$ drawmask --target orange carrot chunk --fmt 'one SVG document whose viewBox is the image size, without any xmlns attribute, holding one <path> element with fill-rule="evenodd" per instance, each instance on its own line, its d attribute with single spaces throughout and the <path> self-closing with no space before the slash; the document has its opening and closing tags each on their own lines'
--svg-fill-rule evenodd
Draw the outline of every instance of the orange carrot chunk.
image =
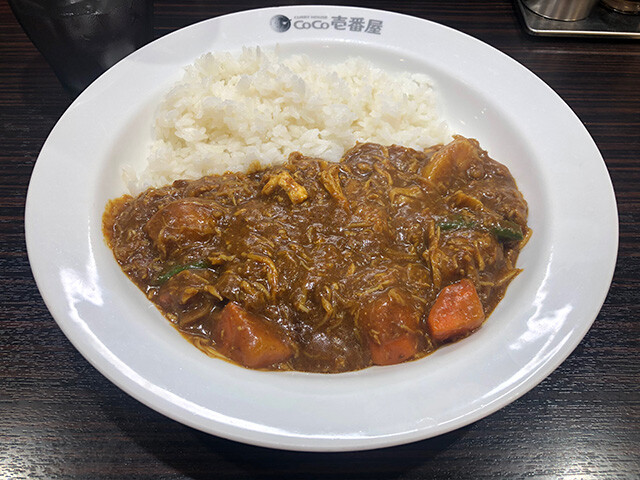
<svg viewBox="0 0 640 480">
<path fill-rule="evenodd" d="M 387 339 L 382 343 L 378 344 L 374 342 L 369 343 L 372 360 L 375 365 L 390 365 L 403 362 L 413 357 L 417 352 L 417 336 L 406 334 L 394 339 Z"/>
<path fill-rule="evenodd" d="M 463 279 L 458 282 L 443 288 L 438 295 L 435 302 L 430 311 L 427 322 L 431 337 L 438 342 L 446 342 L 466 336 L 479 327 L 486 319 L 480 299 L 472 282 L 468 279 Z"/>
<path fill-rule="evenodd" d="M 366 306 L 360 313 L 360 321 L 361 332 L 367 340 L 372 361 L 376 365 L 389 365 L 403 362 L 415 356 L 419 349 L 420 334 L 419 330 L 420 312 L 403 302 L 386 294 Z"/>
<path fill-rule="evenodd" d="M 261 317 L 250 313 L 235 303 L 231 302 L 226 305 L 215 323 L 212 335 L 221 353 L 230 359 L 248 368 L 265 368 L 288 360 L 293 353 L 292 348 L 283 335 L 278 332 Z"/>
</svg>

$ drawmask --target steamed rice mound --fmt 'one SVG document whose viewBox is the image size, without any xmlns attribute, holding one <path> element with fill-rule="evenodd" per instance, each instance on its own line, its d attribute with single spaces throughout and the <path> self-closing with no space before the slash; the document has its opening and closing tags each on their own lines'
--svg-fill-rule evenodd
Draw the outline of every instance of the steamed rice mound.
<svg viewBox="0 0 640 480">
<path fill-rule="evenodd" d="M 424 74 L 387 72 L 360 58 L 352 58 L 338 64 L 322 64 L 302 55 L 280 57 L 275 52 L 256 49 L 245 49 L 238 55 L 227 53 L 205 54 L 185 70 L 184 76 L 164 98 L 156 114 L 154 127 L 155 139 L 145 169 L 138 173 L 127 171 L 124 177 L 131 191 L 136 192 L 150 186 L 159 186 L 180 179 L 194 179 L 210 174 L 220 174 L 226 171 L 244 171 L 258 162 L 262 167 L 285 162 L 290 153 L 298 151 L 305 155 L 336 161 L 357 142 L 369 141 L 387 145 L 397 144 L 418 149 L 450 141 L 450 131 L 440 115 L 431 80 Z"/>
</svg>

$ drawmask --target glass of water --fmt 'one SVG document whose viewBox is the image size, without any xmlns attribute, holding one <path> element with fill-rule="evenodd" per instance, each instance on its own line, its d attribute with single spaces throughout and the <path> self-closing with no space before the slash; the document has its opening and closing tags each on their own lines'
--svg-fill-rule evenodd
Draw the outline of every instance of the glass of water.
<svg viewBox="0 0 640 480">
<path fill-rule="evenodd" d="M 44 56 L 65 88 L 74 95 L 79 93 L 109 67 L 152 39 L 152 28 L 153 0 L 8 0 L 14 14 L 31 40 Z"/>
</svg>

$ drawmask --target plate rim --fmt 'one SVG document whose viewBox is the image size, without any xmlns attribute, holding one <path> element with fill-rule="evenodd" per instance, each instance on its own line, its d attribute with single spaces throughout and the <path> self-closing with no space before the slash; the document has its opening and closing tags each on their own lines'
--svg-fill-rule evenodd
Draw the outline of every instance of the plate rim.
<svg viewBox="0 0 640 480">
<path fill-rule="evenodd" d="M 59 320 L 59 316 L 63 315 L 48 297 L 46 285 L 39 270 L 40 264 L 31 262 L 37 248 L 34 227 L 29 221 L 33 214 L 35 193 L 32 187 L 42 164 L 39 154 L 29 185 L 25 210 L 25 233 L 28 253 L 32 270 L 42 297 L 57 323 L 74 346 L 97 370 L 114 384 L 139 401 L 166 416 L 197 429 L 232 440 L 260 446 L 289 450 L 312 451 L 350 451 L 380 448 L 403 444 L 428 438 L 460 428 L 487 416 L 509 404 L 529 391 L 551 374 L 572 352 L 589 330 L 607 296 L 608 288 L 601 293 L 598 309 L 591 320 L 580 324 L 580 329 L 572 336 L 572 346 L 543 364 L 536 376 L 538 381 L 518 384 L 505 395 L 489 404 L 486 408 L 431 429 L 427 435 L 421 430 L 411 433 L 405 432 L 375 440 L 364 438 L 334 438 L 319 442 L 312 438 L 265 436 L 247 438 L 245 430 L 212 431 L 205 429 L 182 411 L 173 411 L 147 397 L 141 395 L 137 384 L 128 384 L 129 379 L 119 377 L 120 371 L 105 371 L 104 365 L 96 359 L 95 352 L 86 351 L 87 346 L 83 344 L 73 323 Z M 404 14 L 368 8 L 313 5 L 261 8 L 236 12 L 202 21 L 165 35 L 158 40 L 170 41 L 173 36 L 182 35 L 184 31 L 204 24 L 223 21 L 227 18 L 268 12 L 312 10 L 320 8 L 372 12 L 401 17 L 430 24 L 436 28 L 443 28 L 472 40 L 500 55 L 529 72 L 566 106 L 579 122 L 579 119 L 558 95 L 532 72 L 515 60 L 493 47 L 465 33 L 431 21 Z M 606 276 L 606 284 L 610 285 L 614 274 L 618 248 L 618 217 L 613 186 L 604 161 L 600 154 L 600 159 L 606 172 L 610 190 L 606 192 L 612 196 L 614 210 L 613 215 L 615 222 L 615 243 L 609 247 L 613 258 Z M 49 135 L 40 153 L 45 151 L 58 126 L 66 116 L 65 112 Z M 582 126 L 599 155 L 599 150 L 586 128 Z M 83 101 L 83 92 L 67 111 L 73 110 L 75 103 Z M 94 84 L 99 84 L 103 80 L 98 79 Z M 93 84 L 87 90 L 95 88 Z"/>
</svg>

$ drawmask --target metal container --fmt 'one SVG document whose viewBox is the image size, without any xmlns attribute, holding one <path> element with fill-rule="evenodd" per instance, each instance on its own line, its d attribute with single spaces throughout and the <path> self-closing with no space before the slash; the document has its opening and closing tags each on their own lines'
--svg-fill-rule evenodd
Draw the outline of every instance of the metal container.
<svg viewBox="0 0 640 480">
<path fill-rule="evenodd" d="M 640 14 L 640 1 L 636 0 L 602 0 L 602 4 L 618 12 L 629 14 Z"/>
<path fill-rule="evenodd" d="M 581 20 L 589 16 L 589 15 L 599 0 L 523 0 L 524 5 L 529 9 L 535 13 L 549 19 L 565 21 L 574 21 Z"/>
</svg>

